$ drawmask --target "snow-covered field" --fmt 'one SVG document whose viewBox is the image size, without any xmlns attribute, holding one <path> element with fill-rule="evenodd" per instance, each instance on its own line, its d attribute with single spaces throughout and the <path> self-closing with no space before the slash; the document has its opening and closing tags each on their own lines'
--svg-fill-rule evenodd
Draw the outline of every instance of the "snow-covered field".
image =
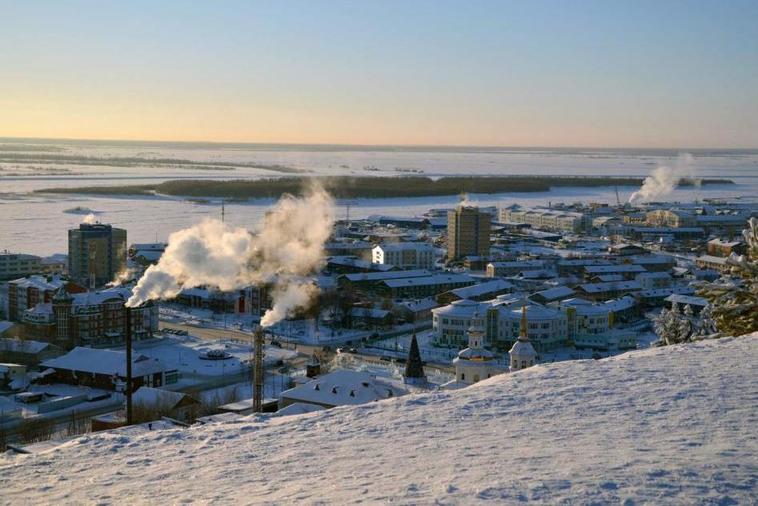
<svg viewBox="0 0 758 506">
<path fill-rule="evenodd" d="M 58 449 L 40 454 L 0 456 L 1 500 L 8 504 L 93 503 L 312 503 L 383 502 L 461 504 L 484 502 L 513 503 L 529 500 L 550 504 L 753 504 L 758 490 L 758 334 L 748 337 L 645 350 L 598 361 L 562 362 L 493 378 L 465 390 L 409 396 L 366 405 L 258 421 L 253 417 L 194 428 L 143 433 L 116 432 L 93 434 L 66 443 Z"/>
<path fill-rule="evenodd" d="M 138 143 L 96 144 L 86 142 L 62 141 L 51 147 L 61 149 L 64 156 L 166 158 L 232 163 L 239 162 L 289 166 L 316 175 L 379 175 L 388 177 L 408 174 L 395 169 L 416 169 L 428 176 L 463 175 L 503 175 L 514 174 L 555 175 L 646 176 L 659 164 L 671 164 L 677 154 L 629 150 L 491 149 L 469 148 L 419 150 L 397 147 L 392 149 L 297 146 L 197 146 L 182 144 L 142 145 Z M 66 229 L 77 226 L 84 216 L 69 212 L 76 207 L 88 208 L 97 214 L 97 220 L 127 229 L 129 243 L 144 243 L 167 239 L 169 234 L 210 217 L 220 218 L 220 202 L 199 202 L 176 198 L 150 198 L 119 196 L 34 194 L 33 190 L 57 187 L 129 185 L 155 183 L 171 179 L 254 179 L 264 177 L 279 177 L 279 173 L 247 167 L 238 167 L 230 171 L 207 170 L 183 166 L 171 167 L 117 166 L 111 162 L 105 165 L 45 164 L 46 168 L 71 170 L 62 174 L 38 173 L 36 163 L 0 162 L 0 247 L 22 252 L 44 255 L 66 252 Z M 755 196 L 758 188 L 758 155 L 754 152 L 725 152 L 696 154 L 691 172 L 696 177 L 732 178 L 737 184 L 678 189 L 669 196 L 670 201 L 746 195 Z M 482 205 L 539 204 L 562 201 L 602 202 L 615 203 L 616 196 L 614 187 L 586 188 L 564 187 L 545 192 L 468 196 Z M 384 199 L 354 199 L 350 205 L 352 218 L 360 218 L 375 214 L 414 216 L 433 208 L 455 206 L 460 196 Z M 248 203 L 226 203 L 226 222 L 236 226 L 250 227 L 258 221 L 273 202 L 263 199 Z M 638 188 L 618 187 L 621 199 L 625 200 Z M 18 140 L 0 139 L 0 154 L 5 143 L 19 144 Z M 379 171 L 366 171 L 363 167 L 373 167 Z"/>
</svg>

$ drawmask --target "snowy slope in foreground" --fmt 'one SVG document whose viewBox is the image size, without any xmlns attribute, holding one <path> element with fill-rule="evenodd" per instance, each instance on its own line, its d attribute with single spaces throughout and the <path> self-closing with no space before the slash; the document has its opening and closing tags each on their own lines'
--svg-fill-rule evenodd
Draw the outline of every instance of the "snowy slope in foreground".
<svg viewBox="0 0 758 506">
<path fill-rule="evenodd" d="M 527 499 L 549 503 L 623 502 L 680 503 L 752 503 L 758 493 L 758 446 L 755 441 L 758 419 L 758 335 L 636 352 L 600 361 L 564 362 L 497 377 L 465 390 L 401 398 L 379 403 L 259 422 L 247 421 L 137 435 L 102 433 L 79 439 L 49 453 L 0 457 L 1 498 L 9 503 L 109 502 L 162 504 L 189 501 L 235 503 L 349 502 L 353 501 L 419 503 L 467 503 L 483 501 L 514 502 Z"/>
</svg>

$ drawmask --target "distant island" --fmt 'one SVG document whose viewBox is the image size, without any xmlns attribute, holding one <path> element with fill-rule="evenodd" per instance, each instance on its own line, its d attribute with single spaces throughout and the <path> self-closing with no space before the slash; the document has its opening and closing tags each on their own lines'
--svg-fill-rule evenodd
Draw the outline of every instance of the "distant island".
<svg viewBox="0 0 758 506">
<path fill-rule="evenodd" d="M 491 194 L 513 192 L 547 192 L 553 187 L 585 187 L 640 186 L 645 178 L 639 177 L 551 176 L 464 176 L 444 177 L 436 179 L 420 176 L 386 177 L 354 176 L 326 176 L 311 178 L 321 183 L 335 198 L 387 198 L 455 195 L 465 193 Z M 51 188 L 36 190 L 37 193 L 89 194 L 112 195 L 164 195 L 190 197 L 211 197 L 243 200 L 258 198 L 277 198 L 284 193 L 300 194 L 305 182 L 311 180 L 298 177 L 283 177 L 254 180 L 172 180 L 157 184 L 112 186 L 91 186 L 68 188 Z M 679 187 L 718 184 L 734 184 L 730 179 L 680 179 Z"/>
<path fill-rule="evenodd" d="M 39 146 L 34 149 L 23 149 L 27 151 L 38 151 L 42 153 L 21 153 L 22 146 L 0 146 L 0 162 L 9 163 L 24 163 L 66 165 L 133 167 L 148 167 L 177 168 L 189 170 L 203 170 L 232 171 L 238 168 L 251 168 L 287 174 L 309 173 L 309 170 L 295 168 L 277 164 L 264 164 L 244 162 L 198 161 L 183 159 L 135 156 L 124 157 L 110 156 L 94 156 L 59 154 L 48 154 L 43 151 L 57 151 L 52 147 Z"/>
</svg>

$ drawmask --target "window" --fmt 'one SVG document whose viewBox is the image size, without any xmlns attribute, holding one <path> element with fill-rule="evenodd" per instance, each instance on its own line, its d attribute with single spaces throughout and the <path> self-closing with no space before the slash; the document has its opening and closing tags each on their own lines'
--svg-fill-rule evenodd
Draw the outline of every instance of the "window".
<svg viewBox="0 0 758 506">
<path fill-rule="evenodd" d="M 173 384 L 177 383 L 179 378 L 179 372 L 175 370 L 171 371 L 167 371 L 164 376 L 165 382 L 166 385 Z"/>
</svg>

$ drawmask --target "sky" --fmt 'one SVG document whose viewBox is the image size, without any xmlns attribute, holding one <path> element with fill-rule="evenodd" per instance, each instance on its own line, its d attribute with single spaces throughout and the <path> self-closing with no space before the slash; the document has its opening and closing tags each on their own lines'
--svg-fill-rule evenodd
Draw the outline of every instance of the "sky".
<svg viewBox="0 0 758 506">
<path fill-rule="evenodd" d="M 301 143 L 630 147 L 758 147 L 758 0 L 481 1 L 472 0 L 292 1 L 36 1 L 0 0 L 0 137 L 15 137 Z"/>
</svg>

